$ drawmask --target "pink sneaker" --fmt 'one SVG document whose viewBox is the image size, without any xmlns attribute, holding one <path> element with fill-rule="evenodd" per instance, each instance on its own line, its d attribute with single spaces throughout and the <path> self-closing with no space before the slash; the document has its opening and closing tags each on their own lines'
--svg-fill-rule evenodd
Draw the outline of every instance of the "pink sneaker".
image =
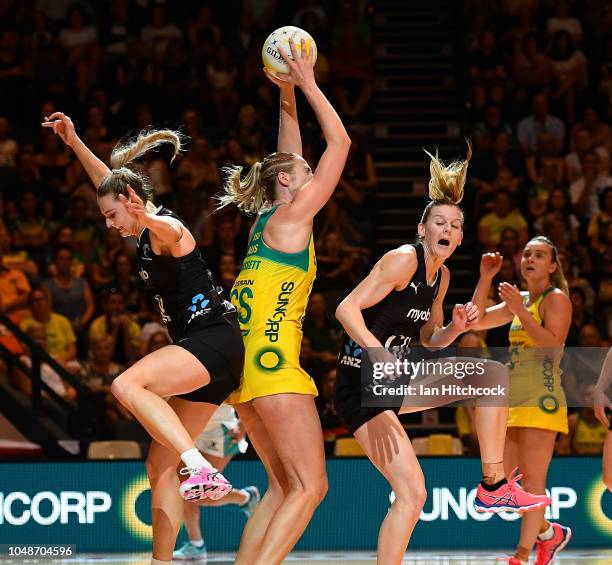
<svg viewBox="0 0 612 565">
<path fill-rule="evenodd" d="M 552 523 L 553 535 L 551 539 L 547 540 L 537 540 L 536 545 L 536 556 L 534 565 L 547 565 L 551 563 L 559 552 L 567 545 L 571 538 L 572 532 L 569 527 L 565 527 L 557 523 Z"/>
<path fill-rule="evenodd" d="M 194 468 L 186 467 L 180 470 L 180 474 L 185 475 L 190 475 L 189 478 L 182 482 L 179 489 L 181 496 L 186 500 L 198 500 L 206 498 L 213 500 L 217 500 L 229 494 L 233 487 L 223 476 L 220 472 L 211 467 L 202 467 Z"/>
<path fill-rule="evenodd" d="M 521 479 L 523 475 L 512 476 L 517 472 L 518 468 L 515 468 L 505 484 L 500 487 L 495 491 L 491 492 L 484 489 L 481 483 L 478 485 L 476 497 L 474 503 L 476 511 L 487 513 L 498 513 L 508 511 L 521 513 L 530 511 L 545 507 L 551 504 L 552 500 L 548 496 L 531 494 L 522 489 L 517 483 Z"/>
</svg>

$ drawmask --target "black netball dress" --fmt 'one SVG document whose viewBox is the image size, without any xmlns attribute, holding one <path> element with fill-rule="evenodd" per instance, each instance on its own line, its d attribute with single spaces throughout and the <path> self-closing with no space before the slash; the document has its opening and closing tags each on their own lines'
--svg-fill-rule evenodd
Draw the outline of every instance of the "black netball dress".
<svg viewBox="0 0 612 565">
<path fill-rule="evenodd" d="M 418 263 L 416 271 L 407 287 L 400 291 L 393 291 L 381 301 L 362 312 L 366 326 L 385 348 L 391 351 L 400 352 L 407 349 L 419 341 L 420 328 L 429 320 L 431 307 L 438 293 L 441 275 L 438 269 L 433 284 L 428 286 L 423 245 L 419 243 L 414 245 L 416 250 Z M 380 413 L 392 409 L 398 412 L 400 407 L 362 407 L 362 396 L 361 365 L 363 350 L 344 332 L 342 340 L 336 374 L 335 395 L 335 404 L 337 413 L 352 433 L 365 423 Z"/>
<path fill-rule="evenodd" d="M 235 309 L 231 304 L 220 297 L 213 282 L 211 274 L 197 247 L 187 255 L 180 257 L 156 255 L 152 249 L 149 229 L 145 227 L 138 240 L 137 260 L 140 275 L 155 299 L 174 344 L 185 349 L 194 355 L 210 373 L 211 379 L 210 384 L 179 397 L 192 401 L 219 404 L 238 386 L 244 362 L 244 349 Z M 166 208 L 160 207 L 155 214 L 162 216 L 169 216 L 182 222 L 178 216 Z"/>
</svg>

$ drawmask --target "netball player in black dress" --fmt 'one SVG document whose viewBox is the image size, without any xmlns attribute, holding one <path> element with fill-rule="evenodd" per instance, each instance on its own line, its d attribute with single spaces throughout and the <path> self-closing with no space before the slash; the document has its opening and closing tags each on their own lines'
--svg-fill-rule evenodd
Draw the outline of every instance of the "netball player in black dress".
<svg viewBox="0 0 612 565">
<path fill-rule="evenodd" d="M 90 151 L 77 136 L 71 119 L 59 112 L 52 114 L 42 126 L 52 128 L 75 153 L 97 189 L 98 204 L 107 226 L 117 228 L 123 237 L 138 237 L 138 260 L 140 276 L 152 290 L 174 343 L 144 357 L 115 379 L 110 390 L 147 430 L 153 438 L 146 464 L 152 491 L 153 563 L 170 563 L 184 508 L 176 469 L 181 459 L 185 467 L 180 472 L 190 476 L 180 484 L 181 493 L 185 499 L 205 498 L 218 499 L 231 491 L 231 485 L 212 467 L 195 447 L 194 441 L 218 407 L 238 384 L 243 365 L 244 349 L 234 307 L 219 297 L 211 280 L 210 272 L 200 254 L 193 236 L 177 216 L 167 209 L 152 205 L 150 179 L 125 165 L 161 143 L 172 143 L 175 157 L 181 149 L 180 136 L 169 130 L 142 132 L 134 141 L 115 147 L 111 155 L 112 171 Z"/>
<path fill-rule="evenodd" d="M 378 541 L 378 564 L 390 565 L 401 563 L 411 534 L 418 519 L 426 497 L 424 477 L 407 435 L 398 418 L 399 411 L 416 411 L 418 407 L 399 409 L 362 407 L 360 363 L 355 361 L 361 359 L 364 348 L 378 348 L 370 351 L 377 361 L 396 361 L 389 349 L 407 347 L 416 343 L 429 348 L 440 348 L 448 346 L 478 319 L 478 309 L 472 302 L 454 307 L 451 322 L 443 328 L 443 300 L 449 285 L 449 272 L 444 263 L 462 241 L 463 215 L 458 205 L 462 198 L 471 149 L 466 160 L 445 167 L 436 157 L 431 156 L 429 191 L 431 201 L 426 207 L 418 227 L 419 241 L 416 245 L 405 245 L 384 255 L 369 274 L 338 307 L 336 315 L 345 330 L 337 370 L 335 399 L 337 411 L 372 462 L 389 482 L 396 497 L 380 529 Z M 517 478 L 506 481 L 503 466 L 504 442 L 508 410 L 506 406 L 477 406 L 475 417 L 480 445 L 484 480 L 479 485 L 475 505 L 478 511 L 495 512 L 503 510 L 525 511 L 550 504 L 550 498 L 532 496 L 515 485 Z M 507 370 L 499 363 L 489 361 L 486 375 L 493 378 L 494 382 L 507 381 Z M 452 400 L 437 398 L 428 406 L 441 405 Z M 443 359 L 447 363 L 453 363 L 453 359 Z"/>
</svg>

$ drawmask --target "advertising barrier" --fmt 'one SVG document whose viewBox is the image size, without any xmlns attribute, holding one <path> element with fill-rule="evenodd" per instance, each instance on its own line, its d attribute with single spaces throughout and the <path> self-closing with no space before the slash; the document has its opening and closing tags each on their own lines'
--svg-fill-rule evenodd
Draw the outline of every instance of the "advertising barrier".
<svg viewBox="0 0 612 565">
<path fill-rule="evenodd" d="M 150 493 L 143 462 L 108 462 L 54 463 L 0 463 L 0 544 L 70 544 L 76 546 L 76 552 L 124 552 L 148 550 L 151 546 Z M 476 458 L 421 458 L 429 495 L 409 547 L 416 549 L 510 549 L 517 544 L 519 523 L 516 514 L 493 515 L 476 513 L 472 505 L 480 472 L 480 462 Z M 376 547 L 377 532 L 393 497 L 386 482 L 366 459 L 359 458 L 328 460 L 329 492 L 296 548 L 303 550 L 370 550 Z M 573 528 L 572 548 L 612 547 L 612 497 L 601 481 L 601 458 L 566 457 L 554 459 L 550 469 L 548 485 L 553 502 L 546 516 Z M 232 551 L 237 547 L 246 518 L 232 505 L 218 508 L 204 508 L 202 512 L 203 533 L 210 551 Z M 236 487 L 255 485 L 264 491 L 266 482 L 263 467 L 258 461 L 240 460 L 231 463 L 224 473 Z"/>
</svg>

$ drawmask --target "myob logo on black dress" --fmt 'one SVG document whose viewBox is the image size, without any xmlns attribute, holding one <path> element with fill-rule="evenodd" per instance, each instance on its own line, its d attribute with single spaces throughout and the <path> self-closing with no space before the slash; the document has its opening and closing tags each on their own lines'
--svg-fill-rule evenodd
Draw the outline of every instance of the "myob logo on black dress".
<svg viewBox="0 0 612 565">
<path fill-rule="evenodd" d="M 430 307 L 426 310 L 411 308 L 408 312 L 406 316 L 409 320 L 416 322 L 421 321 L 425 321 L 429 320 L 430 314 Z"/>
</svg>

